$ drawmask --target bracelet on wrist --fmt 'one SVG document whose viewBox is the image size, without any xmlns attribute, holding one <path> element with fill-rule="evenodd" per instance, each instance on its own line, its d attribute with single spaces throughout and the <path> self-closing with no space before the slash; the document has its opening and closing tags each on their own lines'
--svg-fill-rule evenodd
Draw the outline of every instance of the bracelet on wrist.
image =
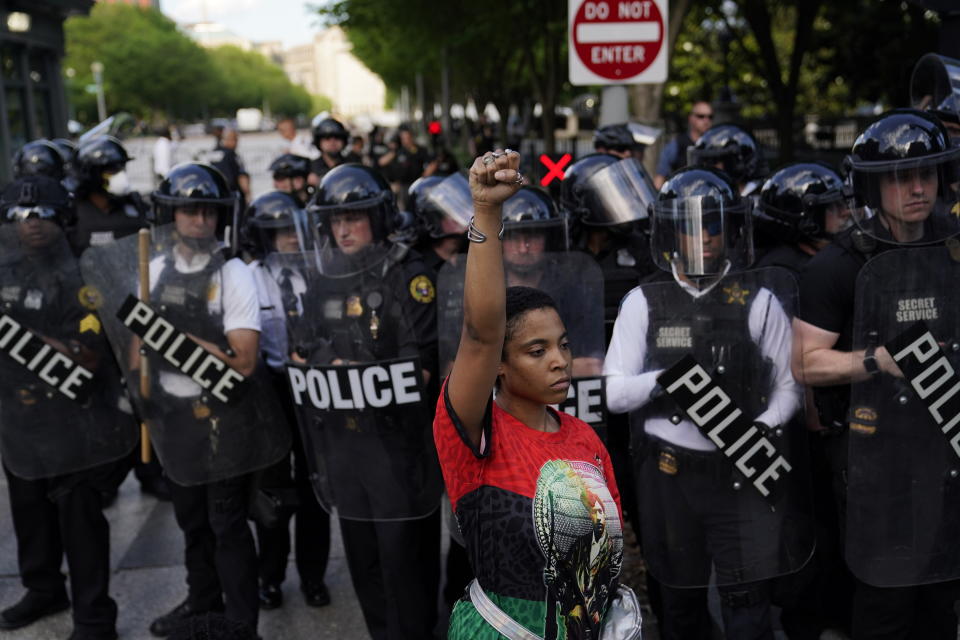
<svg viewBox="0 0 960 640">
<path fill-rule="evenodd" d="M 485 233 L 481 232 L 475 225 L 475 217 L 471 217 L 466 234 L 468 241 L 476 243 L 483 243 L 487 241 L 488 237 Z M 497 237 L 502 240 L 504 232 L 504 226 L 501 219 L 500 228 Z"/>
</svg>

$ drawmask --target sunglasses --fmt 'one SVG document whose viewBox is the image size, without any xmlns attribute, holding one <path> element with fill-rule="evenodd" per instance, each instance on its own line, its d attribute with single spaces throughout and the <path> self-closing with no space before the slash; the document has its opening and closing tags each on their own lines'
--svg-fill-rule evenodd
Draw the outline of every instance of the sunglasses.
<svg viewBox="0 0 960 640">
<path fill-rule="evenodd" d="M 11 222 L 20 222 L 35 218 L 45 220 L 56 220 L 58 216 L 58 211 L 54 208 L 45 206 L 36 205 L 32 206 L 14 206 L 7 209 L 5 216 L 6 221 Z"/>
<path fill-rule="evenodd" d="M 702 113 L 697 113 L 695 112 L 691 114 L 696 118 L 699 119 L 712 119 L 714 114 L 710 113 L 706 114 Z"/>
<path fill-rule="evenodd" d="M 723 230 L 723 224 L 722 220 L 712 220 L 710 221 L 706 221 L 699 225 L 695 223 L 687 222 L 680 225 L 681 232 L 687 235 L 695 235 L 700 228 L 709 236 L 715 236 L 721 234 Z"/>
</svg>

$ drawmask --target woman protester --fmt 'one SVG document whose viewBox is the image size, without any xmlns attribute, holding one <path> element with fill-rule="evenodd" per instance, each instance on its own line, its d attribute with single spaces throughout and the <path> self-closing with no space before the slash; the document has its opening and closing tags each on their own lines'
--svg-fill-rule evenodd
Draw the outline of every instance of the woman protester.
<svg viewBox="0 0 960 640">
<path fill-rule="evenodd" d="M 622 555 L 622 514 L 610 456 L 588 424 L 550 407 L 566 399 L 571 377 L 572 356 L 566 329 L 550 296 L 530 287 L 506 287 L 503 262 L 501 204 L 520 188 L 519 154 L 510 150 L 485 153 L 473 163 L 469 176 L 475 215 L 470 225 L 464 294 L 464 325 L 455 363 L 443 387 L 433 428 L 446 486 L 477 578 L 452 611 L 448 639 L 597 638 L 605 627 L 604 637 L 639 638 L 640 622 L 635 595 L 618 585 Z M 608 635 L 614 617 L 628 632 Z"/>
</svg>

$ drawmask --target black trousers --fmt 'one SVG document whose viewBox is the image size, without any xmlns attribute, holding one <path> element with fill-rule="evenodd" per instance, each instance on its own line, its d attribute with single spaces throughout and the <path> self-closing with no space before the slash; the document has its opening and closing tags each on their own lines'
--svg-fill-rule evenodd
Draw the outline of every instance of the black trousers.
<svg viewBox="0 0 960 640">
<path fill-rule="evenodd" d="M 339 519 L 348 567 L 368 630 L 373 640 L 422 640 L 433 637 L 433 629 L 436 624 L 440 566 L 441 508 L 423 519 L 401 521 L 376 522 Z"/>
<path fill-rule="evenodd" d="M 65 578 L 59 569 L 65 552 L 70 576 L 70 591 L 75 629 L 91 633 L 109 633 L 115 629 L 117 605 L 108 592 L 110 572 L 109 525 L 103 513 L 103 492 L 116 489 L 129 467 L 129 460 L 107 463 L 88 470 L 47 479 L 26 480 L 15 475 L 4 466 L 8 484 L 13 525 L 18 547 L 18 561 L 23 586 L 28 590 L 55 597 L 65 592 Z"/>
<path fill-rule="evenodd" d="M 852 604 L 852 640 L 936 640 L 956 638 L 958 619 L 954 606 L 960 595 L 960 582 L 952 582 L 893 588 L 868 585 L 854 577 Z M 839 543 L 842 549 L 845 536 L 846 508 L 846 475 L 849 431 L 824 439 L 824 455 L 831 473 L 839 523 Z"/>
<path fill-rule="evenodd" d="M 280 586 L 284 582 L 291 545 L 289 530 L 289 518 L 295 516 L 295 561 L 301 583 L 323 583 L 327 566 L 330 546 L 330 517 L 319 505 L 310 480 L 300 437 L 295 431 L 293 442 L 294 466 L 292 470 L 288 456 L 263 475 L 266 482 L 272 477 L 280 476 L 285 481 L 294 483 L 299 503 L 295 512 L 287 514 L 275 527 L 267 527 L 257 523 L 256 527 L 259 546 L 259 575 L 262 583 Z"/>
<path fill-rule="evenodd" d="M 330 517 L 318 503 L 311 481 L 302 439 L 285 375 L 273 371 L 271 377 L 292 435 L 293 469 L 291 465 L 289 455 L 261 475 L 261 486 L 285 488 L 294 485 L 299 504 L 295 512 L 289 514 L 274 527 L 266 527 L 258 523 L 256 527 L 259 546 L 259 575 L 262 583 L 280 586 L 284 580 L 291 546 L 289 531 L 289 518 L 295 516 L 295 562 L 301 582 L 323 583 L 327 566 L 330 544 Z"/>
<path fill-rule="evenodd" d="M 256 630 L 259 610 L 257 587 L 257 558 L 254 539 L 247 521 L 250 475 L 244 475 L 204 485 L 185 487 L 170 480 L 171 494 L 177 522 L 185 537 L 185 562 L 187 571 L 188 601 L 198 610 L 219 610 L 223 608 L 228 619 L 245 623 Z"/>
<path fill-rule="evenodd" d="M 733 492 L 731 467 L 719 452 L 700 452 L 684 448 L 650 437 L 638 458 L 644 462 L 637 476 L 644 531 L 642 537 L 643 550 L 649 566 L 660 570 L 661 634 L 662 640 L 697 640 L 710 637 L 712 623 L 707 610 L 707 589 L 685 585 L 708 585 L 712 566 L 719 577 L 721 609 L 726 637 L 741 640 L 772 640 L 771 601 L 771 583 L 765 580 L 749 580 L 744 575 L 744 567 L 760 567 L 757 573 L 773 575 L 779 566 L 779 539 L 768 537 L 768 531 L 778 532 L 777 516 L 764 506 L 757 495 Z M 661 464 L 661 460 L 671 460 L 672 464 Z M 667 586 L 671 582 L 686 588 Z"/>
</svg>

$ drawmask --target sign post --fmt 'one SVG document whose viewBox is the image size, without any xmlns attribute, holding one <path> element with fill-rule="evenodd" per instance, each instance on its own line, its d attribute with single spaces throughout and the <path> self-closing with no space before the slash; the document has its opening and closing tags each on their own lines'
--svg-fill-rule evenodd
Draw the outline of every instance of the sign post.
<svg viewBox="0 0 960 640">
<path fill-rule="evenodd" d="M 661 83 L 666 81 L 668 49 L 667 37 L 668 19 L 667 0 L 569 0 L 569 76 L 571 84 L 578 85 Z"/>
</svg>

